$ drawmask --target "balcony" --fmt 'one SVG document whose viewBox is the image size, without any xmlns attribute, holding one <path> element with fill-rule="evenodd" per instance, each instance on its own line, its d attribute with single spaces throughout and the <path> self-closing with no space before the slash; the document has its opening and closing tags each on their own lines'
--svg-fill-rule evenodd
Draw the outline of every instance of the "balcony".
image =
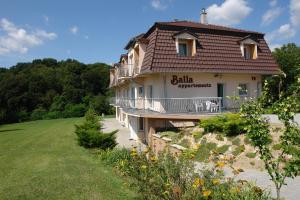
<svg viewBox="0 0 300 200">
<path fill-rule="evenodd" d="M 127 65 L 124 64 L 120 65 L 117 69 L 117 75 L 118 79 L 127 78 L 132 77 L 133 73 L 133 65 L 125 64 Z"/>
<path fill-rule="evenodd" d="M 225 103 L 224 99 L 220 97 L 197 97 L 195 98 L 154 98 L 150 99 L 140 98 L 135 99 L 121 98 L 117 99 L 113 98 L 111 100 L 111 105 L 118 106 L 124 109 L 137 110 L 149 111 L 158 113 L 169 114 L 196 114 L 215 113 L 219 113 L 223 112 L 226 108 L 224 107 Z M 226 105 L 230 105 L 228 101 L 226 101 Z"/>
</svg>

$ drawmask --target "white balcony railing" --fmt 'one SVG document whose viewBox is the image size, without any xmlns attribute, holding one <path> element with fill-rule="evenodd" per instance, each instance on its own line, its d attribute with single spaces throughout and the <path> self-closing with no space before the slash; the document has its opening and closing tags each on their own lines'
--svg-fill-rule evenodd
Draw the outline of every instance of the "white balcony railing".
<svg viewBox="0 0 300 200">
<path fill-rule="evenodd" d="M 221 112 L 224 108 L 224 103 L 222 97 L 198 97 L 196 98 L 139 98 L 135 99 L 123 98 L 117 98 L 119 99 L 112 98 L 110 103 L 113 105 L 122 107 L 123 108 L 133 109 L 146 110 L 153 111 L 161 113 L 170 113 L 174 114 L 179 113 L 216 113 Z"/>
</svg>

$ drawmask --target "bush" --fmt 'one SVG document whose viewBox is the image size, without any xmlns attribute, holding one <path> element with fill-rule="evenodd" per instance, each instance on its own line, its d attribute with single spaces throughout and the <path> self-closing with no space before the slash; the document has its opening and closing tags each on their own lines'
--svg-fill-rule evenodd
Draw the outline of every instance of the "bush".
<svg viewBox="0 0 300 200">
<path fill-rule="evenodd" d="M 33 120 L 39 120 L 44 119 L 47 114 L 47 111 L 45 109 L 41 108 L 36 108 L 38 109 L 33 110 L 33 112 L 32 112 L 30 117 L 32 121 Z"/>
<path fill-rule="evenodd" d="M 229 145 L 224 145 L 222 146 L 217 148 L 216 151 L 218 154 L 223 154 L 228 151 L 229 147 Z"/>
<path fill-rule="evenodd" d="M 69 104 L 67 105 L 66 106 L 64 112 L 63 110 L 63 115 L 65 118 L 74 117 L 80 117 L 84 116 L 84 115 L 86 111 L 86 106 L 83 104 Z"/>
<path fill-rule="evenodd" d="M 205 133 L 212 132 L 217 132 L 225 134 L 227 136 L 235 136 L 244 133 L 244 129 L 246 125 L 244 121 L 241 117 L 240 114 L 224 114 L 220 116 L 217 116 L 206 119 L 200 121 L 200 127 L 204 128 Z"/>
<path fill-rule="evenodd" d="M 109 105 L 108 97 L 104 96 L 95 96 L 93 100 L 91 102 L 92 106 L 99 115 L 102 115 L 102 113 L 107 114 L 114 114 L 114 110 L 112 109 L 113 107 Z"/>
<path fill-rule="evenodd" d="M 245 151 L 245 146 L 243 145 L 239 145 L 241 146 L 236 147 L 234 151 L 231 153 L 235 156 L 239 156 L 238 155 Z"/>
<path fill-rule="evenodd" d="M 224 138 L 221 134 L 217 134 L 216 137 L 217 140 L 220 141 L 224 141 Z"/>
<path fill-rule="evenodd" d="M 193 161 L 187 158 L 185 154 L 178 157 L 174 157 L 169 154 L 161 154 L 156 157 L 153 153 L 146 151 L 139 154 L 136 149 L 132 149 L 131 154 L 123 150 L 113 150 L 112 153 L 106 152 L 102 158 L 115 167 L 125 176 L 130 178 L 131 187 L 136 187 L 142 199 L 149 200 L 156 200 L 160 199 L 167 200 L 190 200 L 194 199 L 201 200 L 209 199 L 214 200 L 228 200 L 226 199 L 237 200 L 244 199 L 263 200 L 272 199 L 263 190 L 245 181 L 234 181 L 234 179 L 225 179 L 223 171 L 219 168 L 215 167 L 212 169 L 196 169 Z"/>
<path fill-rule="evenodd" d="M 180 145 L 186 148 L 189 148 L 191 145 L 191 143 L 189 139 L 185 138 L 186 139 L 181 140 L 179 144 Z"/>
<path fill-rule="evenodd" d="M 211 152 L 217 148 L 217 144 L 213 143 L 208 143 L 204 141 L 202 141 L 200 146 L 196 153 L 195 158 L 198 161 L 202 162 L 207 161 L 210 156 Z"/>
<path fill-rule="evenodd" d="M 236 138 L 232 141 L 232 145 L 234 145 L 239 146 L 241 142 L 242 141 L 238 138 Z"/>
<path fill-rule="evenodd" d="M 247 154 L 246 152 L 246 157 L 251 158 L 255 158 L 256 157 L 256 153 L 254 152 L 248 152 Z"/>
<path fill-rule="evenodd" d="M 61 112 L 57 111 L 50 111 L 52 112 L 48 112 L 45 117 L 45 119 L 56 119 L 64 117 L 63 116 L 63 114 Z"/>
<path fill-rule="evenodd" d="M 88 148 L 110 149 L 114 148 L 117 144 L 116 142 L 116 138 L 115 133 L 116 135 L 117 130 L 110 133 L 103 133 L 101 130 L 103 125 L 99 122 L 100 120 L 97 116 L 94 110 L 90 109 L 89 109 L 85 116 L 85 122 L 81 125 L 75 125 L 76 130 L 75 131 L 75 132 L 78 137 L 78 141 L 79 145 Z"/>
</svg>

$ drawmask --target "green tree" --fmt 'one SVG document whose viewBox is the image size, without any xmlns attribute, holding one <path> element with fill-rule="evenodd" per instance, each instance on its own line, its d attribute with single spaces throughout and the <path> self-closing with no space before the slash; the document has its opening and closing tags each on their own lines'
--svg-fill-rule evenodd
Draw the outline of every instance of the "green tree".
<svg viewBox="0 0 300 200">
<path fill-rule="evenodd" d="M 280 199 L 280 192 L 281 188 L 285 183 L 286 178 L 289 177 L 293 178 L 300 174 L 300 131 L 298 126 L 294 121 L 295 110 L 299 110 L 299 105 L 297 102 L 297 97 L 300 91 L 300 79 L 296 88 L 297 88 L 291 95 L 274 105 L 274 112 L 278 115 L 279 119 L 283 122 L 284 126 L 283 130 L 279 132 L 281 134 L 278 145 L 278 154 L 274 154 L 273 151 L 272 146 L 274 142 L 270 132 L 271 129 L 268 120 L 262 116 L 264 110 L 261 101 L 252 101 L 243 105 L 241 110 L 245 120 L 248 125 L 246 128 L 248 136 L 251 141 L 253 146 L 257 148 L 260 158 L 263 162 L 267 171 L 275 185 L 277 193 L 277 199 Z M 267 98 L 266 93 L 269 91 L 265 90 L 262 99 Z"/>
</svg>

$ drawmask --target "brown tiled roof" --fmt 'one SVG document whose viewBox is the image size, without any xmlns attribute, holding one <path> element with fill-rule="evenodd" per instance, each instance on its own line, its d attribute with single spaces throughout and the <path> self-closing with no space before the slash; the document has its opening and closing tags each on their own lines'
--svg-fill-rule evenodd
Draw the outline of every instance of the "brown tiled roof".
<svg viewBox="0 0 300 200">
<path fill-rule="evenodd" d="M 178 21 L 176 22 L 161 22 L 155 23 L 149 31 L 143 36 L 149 40 L 141 71 L 142 73 L 153 72 L 198 72 L 231 73 L 245 73 L 268 74 L 279 74 L 279 68 L 264 38 L 264 34 L 257 32 L 237 29 L 220 26 L 184 21 Z M 173 35 L 183 30 L 187 30 L 198 36 L 196 55 L 194 56 L 181 56 L 177 54 L 175 42 Z M 241 53 L 239 41 L 246 37 L 252 36 L 258 44 L 258 58 L 251 60 L 245 60 Z"/>
</svg>

